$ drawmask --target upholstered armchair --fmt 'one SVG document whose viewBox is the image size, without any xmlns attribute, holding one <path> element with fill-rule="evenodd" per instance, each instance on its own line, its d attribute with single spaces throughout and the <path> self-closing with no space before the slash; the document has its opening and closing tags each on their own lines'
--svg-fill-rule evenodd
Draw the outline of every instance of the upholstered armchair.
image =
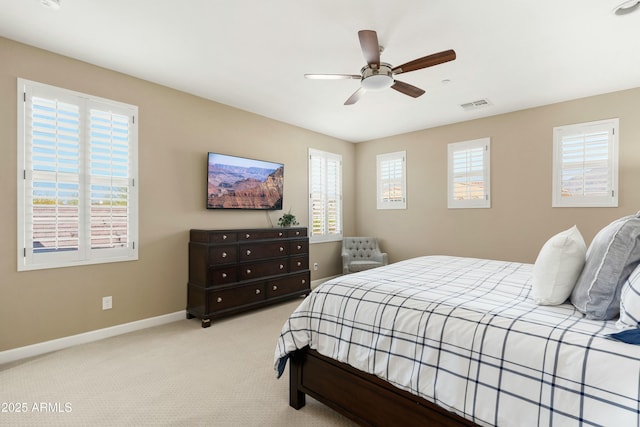
<svg viewBox="0 0 640 427">
<path fill-rule="evenodd" d="M 389 264 L 387 253 L 382 253 L 379 247 L 377 239 L 373 237 L 344 237 L 342 245 L 343 274 L 351 273 L 365 270 Z"/>
</svg>

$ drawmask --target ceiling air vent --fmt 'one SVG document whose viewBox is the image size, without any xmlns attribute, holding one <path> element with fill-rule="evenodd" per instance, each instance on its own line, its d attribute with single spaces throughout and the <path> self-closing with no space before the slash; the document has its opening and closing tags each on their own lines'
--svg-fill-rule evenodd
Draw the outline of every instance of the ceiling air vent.
<svg viewBox="0 0 640 427">
<path fill-rule="evenodd" d="M 476 101 L 465 103 L 466 104 L 461 104 L 461 107 L 466 111 L 474 110 L 486 107 L 492 104 L 486 99 L 481 99 Z"/>
</svg>

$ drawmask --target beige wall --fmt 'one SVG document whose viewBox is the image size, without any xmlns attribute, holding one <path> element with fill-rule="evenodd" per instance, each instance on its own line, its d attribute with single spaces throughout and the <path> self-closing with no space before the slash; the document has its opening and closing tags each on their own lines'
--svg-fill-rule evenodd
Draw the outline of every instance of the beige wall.
<svg viewBox="0 0 640 427">
<path fill-rule="evenodd" d="M 379 236 L 384 250 L 388 252 L 392 261 L 428 254 L 444 254 L 534 262 L 540 248 L 551 235 L 576 224 L 588 244 L 599 229 L 614 219 L 640 210 L 640 88 L 624 91 L 435 128 L 359 144 L 356 149 L 356 230 L 358 234 Z M 551 208 L 553 127 L 563 125 L 612 118 L 620 118 L 619 208 Z M 447 143 L 491 137 L 491 179 L 492 207 L 488 209 L 447 209 Z M 408 208 L 404 210 L 376 210 L 375 195 L 375 162 L 377 154 L 403 150 L 407 151 L 407 178 Z"/>
<path fill-rule="evenodd" d="M 268 214 L 275 225 L 282 211 L 209 211 L 205 210 L 206 152 L 214 151 L 285 163 L 284 210 L 291 209 L 303 226 L 307 224 L 307 149 L 311 147 L 342 154 L 346 171 L 352 171 L 355 151 L 353 144 L 291 126 L 134 78 L 0 38 L 0 138 L 3 154 L 0 159 L 0 190 L 1 194 L 0 253 L 0 351 L 183 310 L 186 303 L 188 229 L 195 228 L 269 227 Z M 16 107 L 18 77 L 136 105 L 139 109 L 140 248 L 138 261 L 17 273 L 17 194 Z M 318 262 L 320 267 L 311 280 L 340 273 L 338 243 L 328 243 L 311 246 L 311 262 Z M 345 174 L 345 230 L 353 230 L 353 172 Z M 113 296 L 113 310 L 101 311 L 101 298 L 108 295 Z"/>
<path fill-rule="evenodd" d="M 0 351 L 183 310 L 186 303 L 188 229 L 197 228 L 268 227 L 267 213 L 250 211 L 208 211 L 204 208 L 206 151 L 214 151 L 285 162 L 285 211 L 290 208 L 304 226 L 308 224 L 306 155 L 309 147 L 343 154 L 344 164 L 344 226 L 346 235 L 378 235 L 393 262 L 422 254 L 451 254 L 533 262 L 544 241 L 553 234 L 576 223 L 589 243 L 596 231 L 614 218 L 640 211 L 640 121 L 635 118 L 640 109 L 640 89 L 626 91 L 451 125 L 363 143 L 352 144 L 264 118 L 147 82 L 0 38 L 0 140 L 5 154 L 0 159 L 1 224 L 0 269 Z M 17 273 L 16 234 L 16 78 L 20 77 L 137 105 L 139 109 L 140 225 L 140 261 Z M 620 208 L 551 208 L 552 127 L 560 125 L 611 118 L 620 117 Z M 491 136 L 492 209 L 448 210 L 446 206 L 446 169 L 447 143 Z M 407 150 L 408 210 L 377 211 L 375 207 L 375 155 L 402 150 Z M 320 269 L 312 274 L 313 280 L 340 273 L 339 242 L 311 245 L 310 262 L 319 262 Z M 114 309 L 101 311 L 101 297 L 112 294 Z M 274 224 L 281 212 L 270 212 Z"/>
</svg>

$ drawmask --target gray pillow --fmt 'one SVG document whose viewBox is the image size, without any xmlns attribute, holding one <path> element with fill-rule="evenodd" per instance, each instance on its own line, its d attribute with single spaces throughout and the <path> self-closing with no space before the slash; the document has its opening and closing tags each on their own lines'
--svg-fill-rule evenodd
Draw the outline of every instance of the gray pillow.
<svg viewBox="0 0 640 427">
<path fill-rule="evenodd" d="M 640 211 L 638 214 L 621 218 L 604 227 L 594 238 L 587 252 L 585 265 L 571 294 L 571 303 L 589 319 L 598 320 L 609 320 L 618 316 L 620 308 L 620 296 L 622 286 L 636 267 L 640 262 Z"/>
</svg>

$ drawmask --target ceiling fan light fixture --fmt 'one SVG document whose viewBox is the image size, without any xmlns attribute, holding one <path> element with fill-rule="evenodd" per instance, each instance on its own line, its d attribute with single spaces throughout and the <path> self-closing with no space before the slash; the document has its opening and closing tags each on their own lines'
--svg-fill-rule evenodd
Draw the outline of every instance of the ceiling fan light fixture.
<svg viewBox="0 0 640 427">
<path fill-rule="evenodd" d="M 621 16 L 624 15 L 629 14 L 637 10 L 640 6 L 640 0 L 628 0 L 615 7 L 613 11 L 615 15 Z"/>
<path fill-rule="evenodd" d="M 373 75 L 362 80 L 361 85 L 365 89 L 369 91 L 377 91 L 385 89 L 390 87 L 393 85 L 394 81 L 392 77 L 385 75 L 377 74 L 379 75 Z"/>
<path fill-rule="evenodd" d="M 393 76 L 393 72 L 390 65 L 385 63 L 380 63 L 377 68 L 373 68 L 370 66 L 365 66 L 361 71 L 362 77 L 361 86 L 368 91 L 378 91 L 386 89 L 392 86 L 394 82 Z"/>
</svg>

